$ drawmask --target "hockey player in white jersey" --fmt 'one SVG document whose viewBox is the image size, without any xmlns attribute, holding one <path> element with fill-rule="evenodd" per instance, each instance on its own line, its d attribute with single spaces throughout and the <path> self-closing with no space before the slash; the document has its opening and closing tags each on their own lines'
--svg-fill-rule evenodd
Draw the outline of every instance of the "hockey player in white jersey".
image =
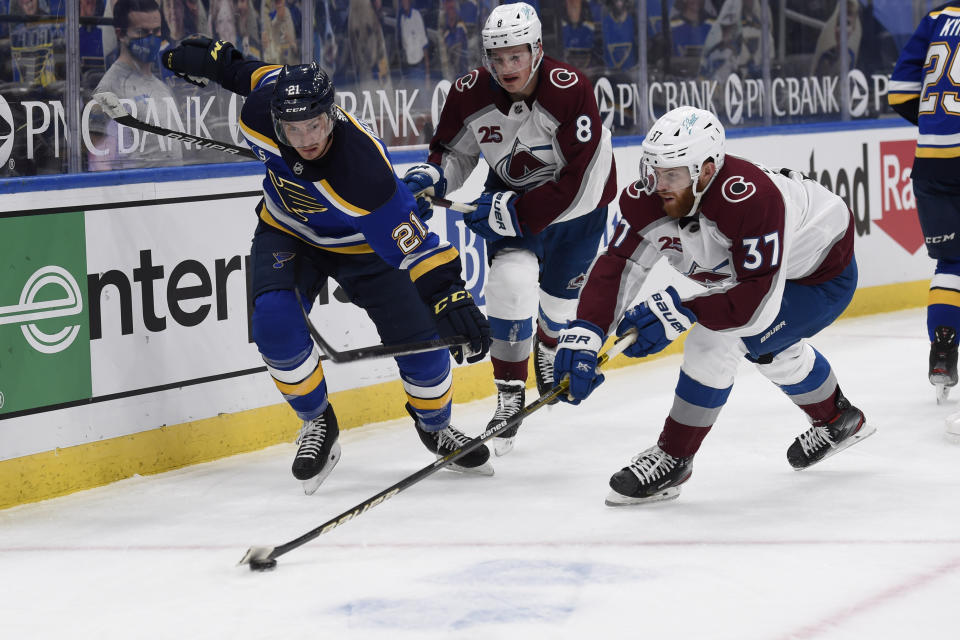
<svg viewBox="0 0 960 640">
<path fill-rule="evenodd" d="M 674 499 L 692 471 L 692 460 L 728 398 L 740 359 L 749 359 L 807 415 L 813 426 L 796 438 L 786 453 L 789 463 L 796 469 L 806 468 L 874 433 L 861 412 L 843 396 L 829 362 L 805 340 L 832 323 L 850 303 L 857 281 L 852 213 L 840 198 L 796 171 L 768 169 L 741 158 L 726 155 L 723 127 L 711 112 L 683 106 L 665 114 L 653 125 L 642 146 L 641 179 L 624 189 L 619 202 L 623 219 L 605 253 L 593 265 L 581 294 L 576 319 L 561 333 L 554 372 L 557 381 L 570 375 L 569 396 L 564 399 L 577 404 L 604 380 L 596 370 L 598 350 L 611 330 L 621 335 L 635 329 L 640 337 L 624 353 L 635 358 L 657 353 L 689 328 L 675 399 L 656 445 L 640 453 L 610 480 L 609 506 Z M 683 300 L 672 285 L 653 293 L 641 304 L 630 307 L 655 264 L 663 258 L 680 273 L 706 288 Z"/>
<path fill-rule="evenodd" d="M 490 266 L 485 292 L 492 342 L 490 351 L 499 402 L 492 423 L 516 414 L 524 406 L 529 354 L 534 350 L 534 368 L 540 393 L 554 385 L 552 371 L 557 335 L 574 315 L 577 297 L 590 264 L 596 256 L 607 219 L 607 205 L 616 195 L 616 179 L 610 132 L 602 124 L 590 81 L 579 70 L 543 55 L 540 19 L 530 5 L 520 2 L 495 7 L 481 31 L 486 65 L 454 81 L 429 148 L 428 162 L 412 167 L 403 178 L 411 191 L 440 197 L 461 187 L 483 156 L 489 166 L 489 175 L 475 211 L 464 216 L 467 226 L 485 239 Z M 501 456 L 514 447 L 515 427 L 494 440 L 494 451 Z M 420 197 L 421 217 L 429 217 L 429 202 Z"/>
</svg>

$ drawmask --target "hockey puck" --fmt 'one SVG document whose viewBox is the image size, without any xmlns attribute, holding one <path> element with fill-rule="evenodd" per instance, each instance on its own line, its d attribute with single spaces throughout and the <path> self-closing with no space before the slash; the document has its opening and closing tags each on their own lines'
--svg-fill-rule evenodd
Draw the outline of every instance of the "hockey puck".
<svg viewBox="0 0 960 640">
<path fill-rule="evenodd" d="M 261 560 L 257 559 L 251 559 L 249 563 L 251 571 L 260 572 L 273 571 L 276 567 L 278 562 L 274 559 L 266 558 Z"/>
</svg>

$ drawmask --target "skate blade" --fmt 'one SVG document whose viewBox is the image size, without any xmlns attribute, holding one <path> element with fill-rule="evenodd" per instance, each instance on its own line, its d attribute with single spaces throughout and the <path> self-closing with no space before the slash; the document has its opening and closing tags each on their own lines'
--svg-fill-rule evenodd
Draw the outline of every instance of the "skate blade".
<svg viewBox="0 0 960 640">
<path fill-rule="evenodd" d="M 306 495 L 313 495 L 333 470 L 339 461 L 341 454 L 341 448 L 338 441 L 331 448 L 327 463 L 317 475 L 302 482 L 303 490 Z"/>
<path fill-rule="evenodd" d="M 611 490 L 605 500 L 605 505 L 613 507 L 636 505 L 667 501 L 675 499 L 680 495 L 680 486 L 674 486 L 659 492 L 652 496 L 644 498 L 640 498 L 625 496 L 615 491 Z"/>
<path fill-rule="evenodd" d="M 496 456 L 503 456 L 509 453 L 514 448 L 514 437 L 506 438 L 495 437 L 493 440 L 493 448 Z"/>
<path fill-rule="evenodd" d="M 936 401 L 938 405 L 945 403 L 947 401 L 950 391 L 950 387 L 943 383 L 934 383 L 936 394 Z"/>
<path fill-rule="evenodd" d="M 823 462 L 825 460 L 874 434 L 877 430 L 875 427 L 865 422 L 857 432 L 835 447 L 831 448 L 821 459 L 805 467 L 794 468 L 798 471 L 804 470 Z"/>
<path fill-rule="evenodd" d="M 487 462 L 475 467 L 466 467 L 456 463 L 448 464 L 445 468 L 448 470 L 467 475 L 471 475 L 494 476 L 494 469 L 488 460 Z M 438 455 L 438 459 L 442 458 Z"/>
</svg>

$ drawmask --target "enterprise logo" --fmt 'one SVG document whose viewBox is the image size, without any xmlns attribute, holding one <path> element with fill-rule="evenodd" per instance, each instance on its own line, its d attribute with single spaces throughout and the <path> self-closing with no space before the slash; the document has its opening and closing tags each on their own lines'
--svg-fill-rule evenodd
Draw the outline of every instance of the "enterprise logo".
<svg viewBox="0 0 960 640">
<path fill-rule="evenodd" d="M 79 332 L 81 325 L 70 325 L 52 334 L 43 333 L 34 322 L 54 318 L 78 315 L 83 311 L 83 301 L 78 283 L 70 273 L 61 267 L 49 265 L 39 269 L 30 276 L 23 288 L 17 305 L 0 306 L 0 325 L 11 324 L 19 324 L 24 337 L 32 348 L 39 352 L 47 354 L 57 353 L 66 349 L 72 344 Z M 59 296 L 49 300 L 37 301 L 43 288 L 56 288 Z"/>
</svg>

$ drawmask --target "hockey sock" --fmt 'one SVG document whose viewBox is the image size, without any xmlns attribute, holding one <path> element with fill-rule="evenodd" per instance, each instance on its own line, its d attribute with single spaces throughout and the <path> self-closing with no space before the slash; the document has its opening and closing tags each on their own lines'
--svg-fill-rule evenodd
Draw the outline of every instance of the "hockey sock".
<svg viewBox="0 0 960 640">
<path fill-rule="evenodd" d="M 938 260 L 934 276 L 931 281 L 928 299 L 927 316 L 927 324 L 929 340 L 933 343 L 935 329 L 940 326 L 945 326 L 953 328 L 960 334 L 960 260 L 954 260 L 942 258 Z"/>
</svg>

